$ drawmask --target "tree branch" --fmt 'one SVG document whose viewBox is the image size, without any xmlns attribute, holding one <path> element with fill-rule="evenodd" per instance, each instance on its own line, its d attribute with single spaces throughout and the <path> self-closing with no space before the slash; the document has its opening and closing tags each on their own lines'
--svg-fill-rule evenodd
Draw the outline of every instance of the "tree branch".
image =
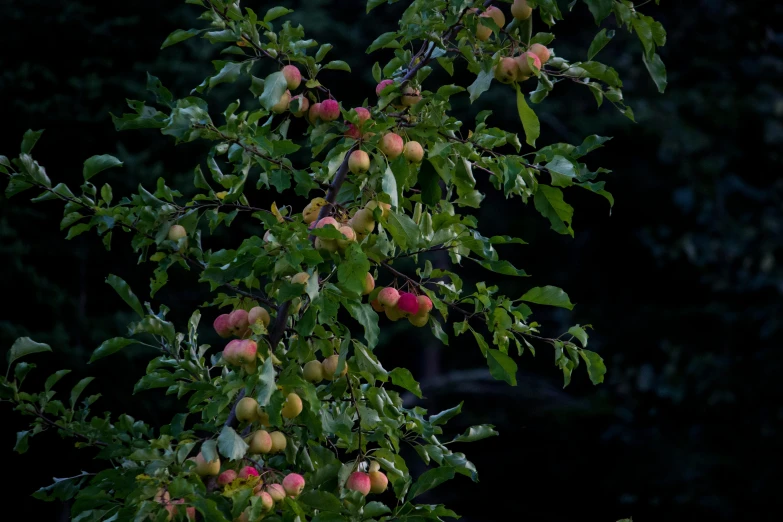
<svg viewBox="0 0 783 522">
<path fill-rule="evenodd" d="M 71 428 L 65 426 L 61 426 L 57 424 L 53 421 L 45 416 L 40 412 L 36 408 L 35 411 L 36 416 L 46 423 L 56 428 L 70 433 L 74 436 L 85 440 L 92 444 L 97 446 L 102 447 L 108 446 L 108 443 L 98 440 L 93 440 L 88 436 L 81 433 L 77 432 Z"/>
</svg>

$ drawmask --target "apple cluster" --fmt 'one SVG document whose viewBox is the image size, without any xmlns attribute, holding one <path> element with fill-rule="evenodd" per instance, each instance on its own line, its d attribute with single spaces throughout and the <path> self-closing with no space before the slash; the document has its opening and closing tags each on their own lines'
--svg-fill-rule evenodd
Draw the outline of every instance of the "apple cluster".
<svg viewBox="0 0 783 522">
<path fill-rule="evenodd" d="M 422 327 L 428 323 L 433 304 L 430 298 L 425 295 L 418 295 L 391 287 L 378 287 L 370 293 L 369 298 L 372 308 L 379 313 L 384 312 L 387 318 L 394 322 L 405 317 L 413 326 Z"/>
</svg>

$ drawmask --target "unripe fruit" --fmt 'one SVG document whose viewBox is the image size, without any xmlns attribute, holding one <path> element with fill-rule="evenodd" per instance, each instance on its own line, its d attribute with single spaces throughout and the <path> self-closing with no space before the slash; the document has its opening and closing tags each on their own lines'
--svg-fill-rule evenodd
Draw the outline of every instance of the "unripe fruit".
<svg viewBox="0 0 783 522">
<path fill-rule="evenodd" d="M 288 393 L 286 400 L 282 407 L 281 411 L 281 415 L 285 418 L 290 419 L 294 418 L 300 414 L 303 410 L 303 406 L 301 398 L 295 393 Z"/>
<path fill-rule="evenodd" d="M 265 454 L 270 453 L 272 446 L 272 440 L 269 433 L 264 430 L 259 430 L 254 432 L 249 443 L 249 452 L 252 454 Z"/>
<path fill-rule="evenodd" d="M 176 241 L 187 236 L 187 231 L 183 226 L 179 225 L 174 225 L 169 228 L 168 234 L 168 239 L 176 242 Z"/>
<path fill-rule="evenodd" d="M 272 106 L 271 111 L 277 114 L 280 114 L 284 112 L 288 109 L 291 99 L 291 95 L 290 91 L 286 90 L 281 96 L 280 100 L 276 104 Z"/>
<path fill-rule="evenodd" d="M 370 478 L 368 474 L 360 472 L 354 472 L 349 477 L 345 486 L 348 490 L 358 491 L 365 496 L 370 492 L 371 486 Z"/>
<path fill-rule="evenodd" d="M 302 215 L 303 213 L 304 222 L 309 224 L 317 220 L 318 215 L 322 207 L 328 204 L 325 198 L 320 197 L 316 197 L 309 202 L 303 210 Z"/>
<path fill-rule="evenodd" d="M 369 465 L 369 473 L 381 471 L 380 470 L 380 464 L 376 461 L 371 461 Z"/>
<path fill-rule="evenodd" d="M 387 489 L 388 485 L 388 479 L 385 474 L 379 471 L 370 471 L 369 473 L 370 485 L 371 483 L 370 491 L 371 493 L 378 494 L 383 493 Z"/>
<path fill-rule="evenodd" d="M 260 491 L 255 495 L 261 498 L 261 502 L 263 510 L 269 512 L 274 506 L 274 500 L 269 493 L 264 491 Z"/>
<path fill-rule="evenodd" d="M 266 427 L 270 426 L 269 417 L 268 413 L 263 410 L 259 405 L 256 409 L 256 414 L 258 421 L 259 425 Z"/>
<path fill-rule="evenodd" d="M 306 285 L 308 282 L 311 275 L 306 272 L 300 272 L 296 274 L 291 278 L 291 284 L 301 284 Z M 322 227 L 317 227 L 320 228 Z"/>
<path fill-rule="evenodd" d="M 236 417 L 241 422 L 251 422 L 257 419 L 256 410 L 257 412 L 258 403 L 253 397 L 244 397 L 236 404 Z"/>
<path fill-rule="evenodd" d="M 431 300 L 428 296 L 424 295 L 420 295 L 416 297 L 419 304 L 419 309 L 417 314 L 420 315 L 428 314 L 433 308 L 433 304 Z"/>
<path fill-rule="evenodd" d="M 163 504 L 168 504 L 170 501 L 170 495 L 168 491 L 160 487 L 157 491 L 152 501 Z"/>
<path fill-rule="evenodd" d="M 539 59 L 542 65 L 548 62 L 550 58 L 550 54 L 551 54 L 549 49 L 543 45 L 538 43 L 535 43 L 530 46 L 529 51 L 535 54 Z"/>
<path fill-rule="evenodd" d="M 423 159 L 424 155 L 424 151 L 420 143 L 416 141 L 410 141 L 405 144 L 403 151 L 406 160 L 415 163 L 420 163 Z"/>
<path fill-rule="evenodd" d="M 304 365 L 303 372 L 304 379 L 310 382 L 317 383 L 323 380 L 323 368 L 321 364 L 318 360 L 313 360 L 308 362 Z"/>
<path fill-rule="evenodd" d="M 297 89 L 301 82 L 301 74 L 299 70 L 296 66 L 292 65 L 286 65 L 282 70 L 283 76 L 285 77 L 288 89 Z"/>
<path fill-rule="evenodd" d="M 223 338 L 229 338 L 232 334 L 232 330 L 229 324 L 229 314 L 222 314 L 217 317 L 213 323 L 213 327 L 218 335 Z"/>
<path fill-rule="evenodd" d="M 375 91 L 377 96 L 381 96 L 381 93 L 386 86 L 391 85 L 395 82 L 394 81 L 390 79 L 384 79 L 377 85 Z"/>
<path fill-rule="evenodd" d="M 297 95 L 292 98 L 289 107 L 293 116 L 297 117 L 301 117 L 308 112 L 310 105 L 309 99 L 302 95 Z"/>
<path fill-rule="evenodd" d="M 321 103 L 320 112 L 320 116 L 322 120 L 328 122 L 336 120 L 340 115 L 340 110 L 338 102 L 332 99 L 328 99 Z"/>
<path fill-rule="evenodd" d="M 219 485 L 224 486 L 228 485 L 232 482 L 237 478 L 237 472 L 233 470 L 226 470 L 221 473 L 218 477 L 217 481 Z"/>
<path fill-rule="evenodd" d="M 332 356 L 325 358 L 322 363 L 323 369 L 322 368 L 324 379 L 331 381 L 336 380 L 334 375 L 337 370 L 339 359 L 339 355 L 332 355 Z M 338 378 L 346 375 L 348 370 L 347 364 L 345 364 L 341 373 Z"/>
<path fill-rule="evenodd" d="M 332 217 L 325 217 L 316 222 L 315 228 L 322 228 L 326 226 L 331 226 L 335 228 L 335 229 L 339 229 L 340 225 L 338 221 Z"/>
<path fill-rule="evenodd" d="M 409 315 L 414 315 L 418 312 L 419 308 L 419 304 L 416 295 L 406 292 L 401 292 L 399 299 L 397 303 L 397 307 L 402 314 Z"/>
<path fill-rule="evenodd" d="M 283 486 L 279 484 L 271 484 L 267 486 L 267 492 L 270 496 L 275 502 L 280 502 L 284 500 L 286 496 L 285 490 Z"/>
<path fill-rule="evenodd" d="M 363 285 L 363 290 L 362 295 L 366 295 L 370 294 L 375 287 L 375 281 L 371 274 L 367 272 Z"/>
<path fill-rule="evenodd" d="M 356 174 L 362 174 L 368 171 L 370 167 L 370 159 L 367 153 L 361 150 L 356 150 L 351 153 L 348 162 L 348 166 L 351 173 Z"/>
<path fill-rule="evenodd" d="M 320 250 L 321 249 L 325 250 L 329 252 L 336 252 L 339 250 L 339 246 L 335 240 L 316 237 L 314 245 L 316 249 Z"/>
<path fill-rule="evenodd" d="M 514 58 L 517 64 L 518 70 L 518 75 L 521 77 L 528 77 L 534 74 L 534 71 L 540 70 L 541 66 L 541 61 L 537 55 L 528 51 Z M 532 68 L 530 63 L 527 62 L 529 57 L 532 61 Z"/>
<path fill-rule="evenodd" d="M 248 312 L 241 309 L 237 309 L 230 313 L 228 319 L 228 325 L 234 335 L 241 336 L 245 335 L 249 326 L 249 321 Z"/>
<path fill-rule="evenodd" d="M 248 313 L 248 319 L 250 324 L 262 323 L 266 328 L 270 323 L 271 319 L 269 313 L 265 308 L 258 306 L 252 308 Z"/>
<path fill-rule="evenodd" d="M 338 239 L 336 240 L 339 247 L 343 249 L 347 248 L 352 242 L 356 242 L 356 234 L 354 229 L 347 225 L 343 225 L 337 230 L 347 237 L 344 239 Z"/>
<path fill-rule="evenodd" d="M 510 84 L 517 80 L 519 73 L 518 65 L 514 58 L 505 57 L 496 65 L 494 73 L 495 78 L 500 82 L 506 84 Z"/>
<path fill-rule="evenodd" d="M 486 9 L 485 14 L 491 17 L 496 24 L 499 28 L 503 28 L 505 25 L 505 16 L 503 12 L 498 8 L 494 6 L 491 6 Z"/>
<path fill-rule="evenodd" d="M 410 86 L 406 86 L 402 91 L 401 102 L 403 106 L 412 106 L 419 102 L 422 98 L 419 90 L 417 90 Z"/>
<path fill-rule="evenodd" d="M 196 464 L 195 471 L 199 476 L 217 476 L 220 472 L 220 461 L 219 457 L 212 461 L 206 461 L 202 453 L 200 452 L 194 459 Z"/>
<path fill-rule="evenodd" d="M 396 306 L 400 298 L 400 293 L 395 288 L 389 287 L 385 287 L 378 295 L 378 301 L 386 308 L 392 308 Z"/>
<path fill-rule="evenodd" d="M 282 482 L 282 485 L 286 493 L 290 496 L 294 498 L 298 497 L 301 493 L 304 488 L 305 484 L 304 478 L 300 475 L 296 473 L 291 473 L 286 475 Z"/>
<path fill-rule="evenodd" d="M 396 158 L 403 152 L 404 144 L 402 139 L 397 133 L 386 133 L 381 139 L 378 145 L 379 150 L 385 154 L 391 161 Z"/>
<path fill-rule="evenodd" d="M 370 304 L 373 309 L 374 310 L 379 313 L 383 312 L 384 310 L 384 306 L 376 299 L 370 301 Z"/>
<path fill-rule="evenodd" d="M 422 327 L 426 326 L 429 320 L 429 314 L 419 314 L 413 315 L 408 316 L 408 320 L 411 325 L 418 327 Z"/>
<path fill-rule="evenodd" d="M 372 212 L 376 208 L 380 207 L 381 211 L 381 215 L 384 219 L 388 217 L 391 209 L 391 204 L 379 201 L 374 201 L 374 200 L 367 203 L 364 208 Z"/>
<path fill-rule="evenodd" d="M 308 113 L 308 119 L 312 125 L 316 125 L 317 119 L 321 117 L 321 109 L 322 103 L 316 103 L 311 105 Z"/>
<path fill-rule="evenodd" d="M 514 0 L 514 1 L 511 7 L 511 13 L 513 17 L 519 20 L 527 20 L 531 16 L 532 12 L 532 8 L 528 5 L 526 0 Z"/>
<path fill-rule="evenodd" d="M 375 227 L 375 220 L 370 210 L 366 209 L 359 209 L 354 216 L 350 219 L 348 223 L 355 231 L 358 239 L 362 239 L 365 236 L 373 231 Z"/>
<path fill-rule="evenodd" d="M 492 29 L 484 25 L 479 21 L 477 25 L 476 32 L 476 38 L 481 41 L 487 41 L 492 34 Z M 483 13 L 480 16 L 480 18 L 490 18 L 489 14 Z"/>
<path fill-rule="evenodd" d="M 259 473 L 255 467 L 249 466 L 244 466 L 240 471 L 237 476 L 241 479 L 245 479 L 251 476 L 258 477 Z"/>
<path fill-rule="evenodd" d="M 393 307 L 385 306 L 384 309 L 385 314 L 389 320 L 395 322 L 405 316 L 396 306 Z"/>
<path fill-rule="evenodd" d="M 274 431 L 269 434 L 272 441 L 271 453 L 277 453 L 281 452 L 285 450 L 287 444 L 287 440 L 285 436 L 282 432 Z"/>
</svg>

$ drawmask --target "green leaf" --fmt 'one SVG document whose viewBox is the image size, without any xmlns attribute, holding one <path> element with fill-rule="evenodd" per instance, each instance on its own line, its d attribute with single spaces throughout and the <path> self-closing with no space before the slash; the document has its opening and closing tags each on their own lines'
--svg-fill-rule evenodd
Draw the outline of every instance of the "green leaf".
<svg viewBox="0 0 783 522">
<path fill-rule="evenodd" d="M 22 431 L 17 433 L 16 442 L 15 446 L 14 446 L 13 450 L 20 454 L 24 454 L 28 449 L 29 431 Z"/>
<path fill-rule="evenodd" d="M 87 377 L 80 380 L 72 389 L 70 397 L 70 404 L 72 408 L 74 408 L 79 397 L 88 384 L 95 378 L 93 377 Z"/>
<path fill-rule="evenodd" d="M 272 8 L 267 11 L 264 17 L 264 22 L 268 23 L 280 17 L 293 12 L 293 10 L 281 6 L 277 6 Z"/>
<path fill-rule="evenodd" d="M 346 62 L 339 60 L 330 61 L 330 62 L 323 66 L 323 69 L 336 70 L 340 70 L 344 71 L 351 72 L 350 66 Z"/>
<path fill-rule="evenodd" d="M 527 275 L 525 271 L 514 267 L 508 260 L 477 260 L 470 258 L 473 260 L 484 268 L 494 272 L 506 275 L 523 277 Z"/>
<path fill-rule="evenodd" d="M 613 0 L 584 0 L 592 14 L 597 25 L 611 13 L 614 2 Z"/>
<path fill-rule="evenodd" d="M 552 186 L 565 187 L 572 185 L 577 175 L 575 165 L 570 160 L 560 155 L 556 155 L 546 164 L 546 168 L 550 174 L 552 179 Z"/>
<path fill-rule="evenodd" d="M 450 419 L 461 413 L 461 409 L 463 405 L 463 402 L 460 402 L 460 404 L 452 408 L 443 411 L 437 414 L 431 415 L 428 420 L 431 424 L 436 425 L 443 424 L 447 423 Z"/>
<path fill-rule="evenodd" d="M 421 233 L 419 228 L 413 220 L 407 215 L 401 212 L 389 212 L 387 220 L 387 228 L 392 237 L 402 250 L 417 247 Z"/>
<path fill-rule="evenodd" d="M 135 344 L 139 341 L 120 337 L 116 337 L 105 341 L 94 351 L 89 361 L 89 363 L 112 354 L 131 344 Z"/>
<path fill-rule="evenodd" d="M 496 349 L 489 348 L 487 351 L 487 358 L 490 372 L 493 377 L 498 380 L 502 380 L 513 386 L 517 385 L 516 379 L 517 365 L 512 358 Z"/>
<path fill-rule="evenodd" d="M 105 170 L 113 167 L 122 166 L 123 162 L 111 155 L 96 155 L 89 158 L 84 162 L 83 173 L 84 180 L 87 181 L 95 175 Z"/>
<path fill-rule="evenodd" d="M 338 267 L 338 281 L 347 289 L 359 295 L 362 293 L 364 283 L 370 268 L 369 260 L 357 243 L 353 242 L 349 246 L 345 253 L 345 257 L 340 263 Z"/>
<path fill-rule="evenodd" d="M 46 392 L 49 392 L 54 385 L 64 376 L 71 372 L 71 370 L 65 369 L 64 370 L 60 370 L 49 376 L 45 382 L 44 388 Z"/>
<path fill-rule="evenodd" d="M 111 274 L 107 277 L 106 281 L 120 296 L 140 317 L 144 317 L 144 313 L 140 301 L 132 291 L 127 283 L 121 278 L 115 275 Z"/>
<path fill-rule="evenodd" d="M 380 331 L 378 324 L 378 315 L 369 304 L 363 304 L 358 301 L 348 300 L 344 300 L 343 303 L 346 308 L 354 319 L 355 319 L 363 326 L 365 339 L 368 347 L 371 351 L 377 345 L 379 337 Z"/>
<path fill-rule="evenodd" d="M 382 34 L 376 38 L 368 48 L 365 52 L 368 54 L 376 50 L 384 47 L 399 48 L 400 44 L 394 40 L 398 34 L 395 32 L 388 32 Z"/>
<path fill-rule="evenodd" d="M 287 87 L 287 82 L 282 72 L 279 71 L 268 75 L 264 81 L 264 89 L 263 93 L 259 99 L 260 103 L 268 110 L 272 110 L 270 109 L 279 102 Z"/>
<path fill-rule="evenodd" d="M 260 406 L 265 407 L 269 402 L 272 395 L 276 389 L 275 376 L 275 370 L 273 366 L 272 358 L 268 357 L 265 361 L 261 369 L 258 374 L 258 380 L 256 396 L 256 400 Z"/>
<path fill-rule="evenodd" d="M 561 189 L 544 185 L 539 185 L 534 198 L 535 207 L 543 216 L 548 218 L 552 229 L 561 234 L 568 234 L 573 237 L 574 233 L 571 227 L 571 222 L 573 215 L 573 208 L 569 204 L 565 203 Z"/>
<path fill-rule="evenodd" d="M 419 383 L 414 379 L 410 371 L 405 368 L 398 367 L 392 370 L 390 374 L 393 385 L 399 386 L 409 391 L 421 400 L 422 394 Z"/>
<path fill-rule="evenodd" d="M 538 118 L 534 111 L 528 106 L 523 93 L 522 93 L 518 84 L 514 84 L 517 94 L 517 109 L 522 123 L 526 138 L 526 143 L 535 148 L 535 143 L 540 134 L 540 123 Z"/>
<path fill-rule="evenodd" d="M 387 0 L 368 0 L 366 8 L 366 13 L 368 13 L 373 9 L 387 2 Z M 373 516 L 369 516 L 369 518 L 373 518 Z"/>
<path fill-rule="evenodd" d="M 491 61 L 487 61 L 482 64 L 482 69 L 477 76 L 473 83 L 467 89 L 470 95 L 470 102 L 472 103 L 488 90 L 491 84 L 494 74 Z"/>
<path fill-rule="evenodd" d="M 646 54 L 643 54 L 643 61 L 649 73 L 656 85 L 660 93 L 664 93 L 667 86 L 667 73 L 664 65 L 660 57 L 657 53 L 653 53 L 652 59 L 648 59 Z"/>
<path fill-rule="evenodd" d="M 382 177 L 382 191 L 390 196 L 390 200 L 389 202 L 395 210 L 399 205 L 399 192 L 396 178 L 391 168 L 387 166 Z"/>
<path fill-rule="evenodd" d="M 603 360 L 597 353 L 587 350 L 581 349 L 579 353 L 581 357 L 585 362 L 590 380 L 595 385 L 603 382 L 607 370 Z"/>
<path fill-rule="evenodd" d="M 376 518 L 384 514 L 392 512 L 388 506 L 377 501 L 373 501 L 366 504 L 363 510 L 363 515 L 365 519 L 370 518 Z"/>
<path fill-rule="evenodd" d="M 536 287 L 531 289 L 520 298 L 521 300 L 537 304 L 556 306 L 566 308 L 570 310 L 573 308 L 568 296 L 562 289 L 554 286 L 545 286 L 543 287 Z"/>
<path fill-rule="evenodd" d="M 472 426 L 461 435 L 454 438 L 452 442 L 472 442 L 498 435 L 498 432 L 494 430 L 494 426 L 487 424 Z"/>
<path fill-rule="evenodd" d="M 9 367 L 17 360 L 30 354 L 44 352 L 51 352 L 52 350 L 48 344 L 38 343 L 27 337 L 19 337 L 13 344 L 7 355 Z"/>
<path fill-rule="evenodd" d="M 421 191 L 421 200 L 423 204 L 433 208 L 440 202 L 442 193 L 441 188 L 439 183 L 440 177 L 428 159 L 422 162 L 418 175 L 418 180 L 417 184 Z"/>
<path fill-rule="evenodd" d="M 303 493 L 298 497 L 298 501 L 315 509 L 339 513 L 342 509 L 342 504 L 336 496 L 329 492 L 316 490 L 310 490 Z"/>
<path fill-rule="evenodd" d="M 579 340 L 583 347 L 586 347 L 588 343 L 588 336 L 585 330 L 579 326 L 573 326 L 569 328 L 568 333 L 575 337 Z"/>
<path fill-rule="evenodd" d="M 613 30 L 608 31 L 604 28 L 595 36 L 589 47 L 587 55 L 589 60 L 591 60 L 611 41 L 615 34 L 615 31 Z"/>
<path fill-rule="evenodd" d="M 219 452 L 230 460 L 238 460 L 243 458 L 246 453 L 249 446 L 235 430 L 229 426 L 224 426 L 217 440 Z"/>
<path fill-rule="evenodd" d="M 23 140 L 21 146 L 21 154 L 29 154 L 41 136 L 44 130 L 35 131 L 28 129 L 23 136 Z"/>
<path fill-rule="evenodd" d="M 195 29 L 191 29 L 187 30 L 177 29 L 168 35 L 159 49 L 163 49 L 186 40 L 191 38 L 201 33 L 202 30 Z"/>
<path fill-rule="evenodd" d="M 452 467 L 439 467 L 437 468 L 431 469 L 422 474 L 418 479 L 411 487 L 408 493 L 407 502 L 408 502 L 427 491 L 434 488 L 443 483 L 453 478 L 455 474 L 455 469 Z"/>
</svg>

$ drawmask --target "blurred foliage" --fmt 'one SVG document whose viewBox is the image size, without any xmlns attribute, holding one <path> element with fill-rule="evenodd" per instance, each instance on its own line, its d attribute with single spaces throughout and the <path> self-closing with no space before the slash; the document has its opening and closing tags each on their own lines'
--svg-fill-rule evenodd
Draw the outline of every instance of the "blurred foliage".
<svg viewBox="0 0 783 522">
<path fill-rule="evenodd" d="M 391 367 L 403 360 L 435 375 L 422 383 L 426 407 L 449 406 L 466 395 L 464 425 L 493 421 L 502 435 L 500 440 L 475 443 L 471 457 L 483 474 L 478 488 L 459 480 L 437 498 L 470 520 L 507 520 L 509 512 L 540 521 L 637 519 L 702 520 L 768 519 L 782 477 L 773 457 L 781 453 L 782 395 L 775 381 L 783 360 L 773 342 L 783 330 L 783 179 L 779 176 L 783 135 L 783 36 L 779 29 L 783 6 L 762 2 L 699 1 L 646 6 L 667 27 L 669 43 L 660 52 L 670 74 L 667 96 L 660 96 L 636 56 L 622 54 L 618 40 L 632 37 L 620 32 L 599 56 L 620 71 L 628 101 L 641 125 L 633 127 L 611 107 L 596 108 L 592 95 L 561 89 L 538 106 L 543 139 L 577 142 L 589 132 L 615 136 L 594 160 L 613 169 L 608 182 L 617 202 L 609 218 L 605 203 L 587 194 L 574 197 L 576 240 L 555 236 L 532 209 L 515 209 L 495 194 L 477 216 L 489 235 L 511 232 L 553 252 L 561 261 L 556 272 L 540 258 L 507 258 L 534 276 L 518 285 L 549 283 L 564 287 L 577 305 L 573 312 L 555 311 L 541 321 L 594 324 L 591 341 L 610 365 L 606 384 L 594 389 L 583 375 L 564 392 L 546 351 L 524 361 L 517 389 L 493 382 L 472 350 L 462 350 L 457 338 L 450 347 L 418 349 L 416 337 L 388 328 L 379 354 Z M 179 3 L 99 4 L 83 1 L 41 0 L 0 5 L 5 30 L 0 37 L 0 86 L 5 124 L 0 131 L 2 149 L 14 148 L 26 128 L 46 128 L 46 139 L 36 147 L 36 158 L 66 182 L 80 178 L 82 159 L 106 152 L 124 159 L 128 190 L 160 175 L 189 177 L 198 143 L 176 147 L 152 133 L 115 133 L 108 113 L 123 113 L 125 98 L 139 98 L 149 71 L 180 96 L 209 73 L 210 48 L 190 41 L 159 53 L 159 44 L 173 29 L 187 25 L 188 9 Z M 84 235 L 67 243 L 58 229 L 58 206 L 5 205 L 0 205 L 0 281 L 9 305 L 0 318 L 0 345 L 5 351 L 16 337 L 29 335 L 56 348 L 44 371 L 73 367 L 72 384 L 101 339 L 121 335 L 128 314 L 104 280 L 107 258 L 100 241 Z M 315 39 L 332 41 L 372 94 L 371 58 L 350 53 L 393 25 L 404 5 L 381 6 L 389 15 L 363 24 L 364 3 L 311 1 L 290 4 Z M 155 426 L 168 418 L 175 401 L 153 391 L 128 399 L 127 393 L 143 369 L 143 356 L 130 350 L 93 366 L 105 407 L 143 417 Z M 41 505 L 27 495 L 72 469 L 90 469 L 68 445 L 51 437 L 51 450 L 33 467 L 28 456 L 10 455 L 14 431 L 5 429 L 1 440 L 16 476 L 7 498 L 20 498 L 23 510 L 35 509 L 39 519 L 54 520 L 55 506 Z M 559 27 L 556 54 L 576 58 L 594 36 L 589 11 L 580 3 Z M 179 320 L 202 301 L 193 277 L 178 271 L 157 299 L 183 305 Z M 136 288 L 146 287 L 148 269 L 138 270 L 129 251 L 112 257 L 112 269 Z M 496 84 L 474 105 L 457 105 L 466 121 L 487 106 L 514 102 L 510 89 Z M 491 120 L 497 126 L 521 130 L 515 111 L 496 111 Z M 240 96 L 227 88 L 226 101 Z"/>
</svg>

